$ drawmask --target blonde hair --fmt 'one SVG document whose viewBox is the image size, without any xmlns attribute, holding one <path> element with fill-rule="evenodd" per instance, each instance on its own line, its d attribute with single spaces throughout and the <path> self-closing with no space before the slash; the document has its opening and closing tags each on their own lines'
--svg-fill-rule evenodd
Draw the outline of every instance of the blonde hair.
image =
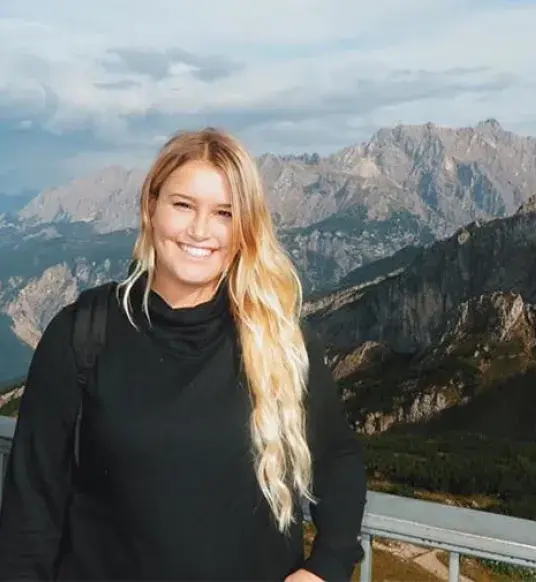
<svg viewBox="0 0 536 582">
<path fill-rule="evenodd" d="M 249 393 L 253 404 L 250 425 L 254 466 L 259 485 L 272 511 L 280 531 L 287 531 L 294 518 L 294 492 L 316 504 L 311 491 L 312 479 L 312 460 L 307 441 L 305 403 L 309 362 L 300 322 L 302 302 L 302 289 L 296 270 L 276 236 L 256 163 L 236 139 L 222 131 L 209 128 L 200 131 L 182 132 L 174 136 L 164 145 L 147 175 L 142 187 L 140 206 L 141 229 L 134 248 L 134 269 L 119 286 L 124 291 L 121 301 L 130 321 L 134 325 L 129 298 L 133 285 L 146 272 L 147 280 L 143 298 L 143 310 L 149 318 L 148 299 L 153 279 L 156 260 L 150 223 L 150 200 L 158 197 L 162 185 L 172 172 L 189 161 L 207 161 L 226 176 L 231 192 L 233 246 L 227 272 L 231 309 L 236 322 Z"/>
</svg>

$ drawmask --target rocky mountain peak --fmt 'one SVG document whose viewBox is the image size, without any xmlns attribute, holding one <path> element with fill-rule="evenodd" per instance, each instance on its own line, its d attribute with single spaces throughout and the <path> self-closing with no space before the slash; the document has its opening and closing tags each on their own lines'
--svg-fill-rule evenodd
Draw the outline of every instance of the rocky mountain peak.
<svg viewBox="0 0 536 582">
<path fill-rule="evenodd" d="M 280 229 L 305 228 L 347 212 L 352 208 L 365 209 L 369 220 L 388 221 L 402 213 L 431 230 L 438 237 L 448 236 L 459 227 L 476 219 L 488 219 L 513 214 L 525 200 L 526 192 L 536 192 L 536 140 L 517 136 L 502 130 L 496 120 L 486 120 L 471 128 L 453 128 L 431 123 L 420 125 L 402 125 L 378 130 L 367 143 L 350 145 L 325 158 L 313 152 L 299 155 L 280 155 L 265 153 L 258 158 L 258 164 L 267 189 L 269 206 Z M 110 232 L 137 226 L 139 192 L 144 175 L 139 169 L 129 171 L 118 167 L 111 167 L 61 186 L 44 191 L 18 214 L 21 219 L 32 224 L 56 221 L 89 221 L 98 232 Z"/>
<path fill-rule="evenodd" d="M 143 171 L 135 168 L 129 169 L 114 165 L 72 180 L 66 184 L 55 188 L 50 188 L 43 191 L 19 212 L 18 217 L 29 224 L 52 222 L 91 222 L 97 232 L 108 232 L 137 226 L 139 191 L 144 175 Z"/>
<path fill-rule="evenodd" d="M 494 118 L 488 118 L 477 123 L 475 127 L 477 131 L 485 132 L 490 131 L 494 132 L 503 131 L 502 127 L 498 120 Z"/>
</svg>

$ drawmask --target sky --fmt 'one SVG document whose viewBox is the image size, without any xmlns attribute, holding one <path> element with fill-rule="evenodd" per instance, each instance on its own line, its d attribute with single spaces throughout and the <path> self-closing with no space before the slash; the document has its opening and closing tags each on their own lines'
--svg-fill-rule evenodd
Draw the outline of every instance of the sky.
<svg viewBox="0 0 536 582">
<path fill-rule="evenodd" d="M 255 153 L 327 152 L 368 140 L 379 127 L 428 122 L 456 126 L 474 125 L 480 120 L 495 117 L 504 128 L 526 135 L 536 135 L 536 0 L 272 0 L 265 2 L 246 0 L 93 0 L 89 3 L 66 0 L 1 0 L 0 5 L 0 192 L 16 193 L 25 189 L 40 190 L 112 164 L 147 167 L 165 139 L 180 129 L 214 125 L 235 133 Z"/>
</svg>

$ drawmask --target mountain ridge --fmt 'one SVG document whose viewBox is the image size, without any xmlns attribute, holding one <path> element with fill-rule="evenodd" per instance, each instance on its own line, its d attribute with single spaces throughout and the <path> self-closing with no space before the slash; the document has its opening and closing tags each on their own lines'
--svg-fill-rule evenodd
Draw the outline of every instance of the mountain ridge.
<svg viewBox="0 0 536 582">
<path fill-rule="evenodd" d="M 314 153 L 280 156 L 270 153 L 261 154 L 256 159 L 267 190 L 268 203 L 277 223 L 284 228 L 305 227 L 357 206 L 366 208 L 368 220 L 384 220 L 397 212 L 406 211 L 425 224 L 439 237 L 448 236 L 457 228 L 475 219 L 486 219 L 511 214 L 525 201 L 525 191 L 536 192 L 536 139 L 517 135 L 504 130 L 496 120 L 488 119 L 469 127 L 452 128 L 431 123 L 380 128 L 367 142 L 350 145 L 324 157 Z M 66 184 L 43 191 L 19 212 L 19 218 L 32 224 L 65 220 L 90 221 L 100 233 L 137 226 L 138 193 L 144 174 L 139 168 L 126 169 L 116 165 L 107 167 L 95 174 L 87 174 Z M 120 213 L 115 210 L 116 204 L 124 210 Z"/>
<path fill-rule="evenodd" d="M 379 277 L 336 290 L 307 304 L 305 317 L 324 339 L 328 360 L 342 389 L 351 420 L 357 430 L 370 434 L 402 427 L 432 431 L 432 427 L 455 427 L 463 431 L 475 427 L 469 410 L 478 410 L 478 428 L 482 432 L 506 437 L 504 427 L 510 427 L 511 438 L 534 439 L 536 434 L 524 411 L 530 409 L 535 400 L 530 384 L 536 373 L 536 277 L 530 267 L 536 256 L 536 197 L 531 197 L 513 216 L 467 225 L 450 237 L 418 250 Z"/>
</svg>

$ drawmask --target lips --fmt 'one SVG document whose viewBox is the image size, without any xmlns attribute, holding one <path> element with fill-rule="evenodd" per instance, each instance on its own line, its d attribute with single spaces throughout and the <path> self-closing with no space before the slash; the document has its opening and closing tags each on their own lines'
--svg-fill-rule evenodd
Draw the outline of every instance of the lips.
<svg viewBox="0 0 536 582">
<path fill-rule="evenodd" d="M 196 258 L 206 258 L 210 256 L 214 251 L 214 249 L 212 249 L 179 243 L 179 247 L 189 255 Z"/>
</svg>

